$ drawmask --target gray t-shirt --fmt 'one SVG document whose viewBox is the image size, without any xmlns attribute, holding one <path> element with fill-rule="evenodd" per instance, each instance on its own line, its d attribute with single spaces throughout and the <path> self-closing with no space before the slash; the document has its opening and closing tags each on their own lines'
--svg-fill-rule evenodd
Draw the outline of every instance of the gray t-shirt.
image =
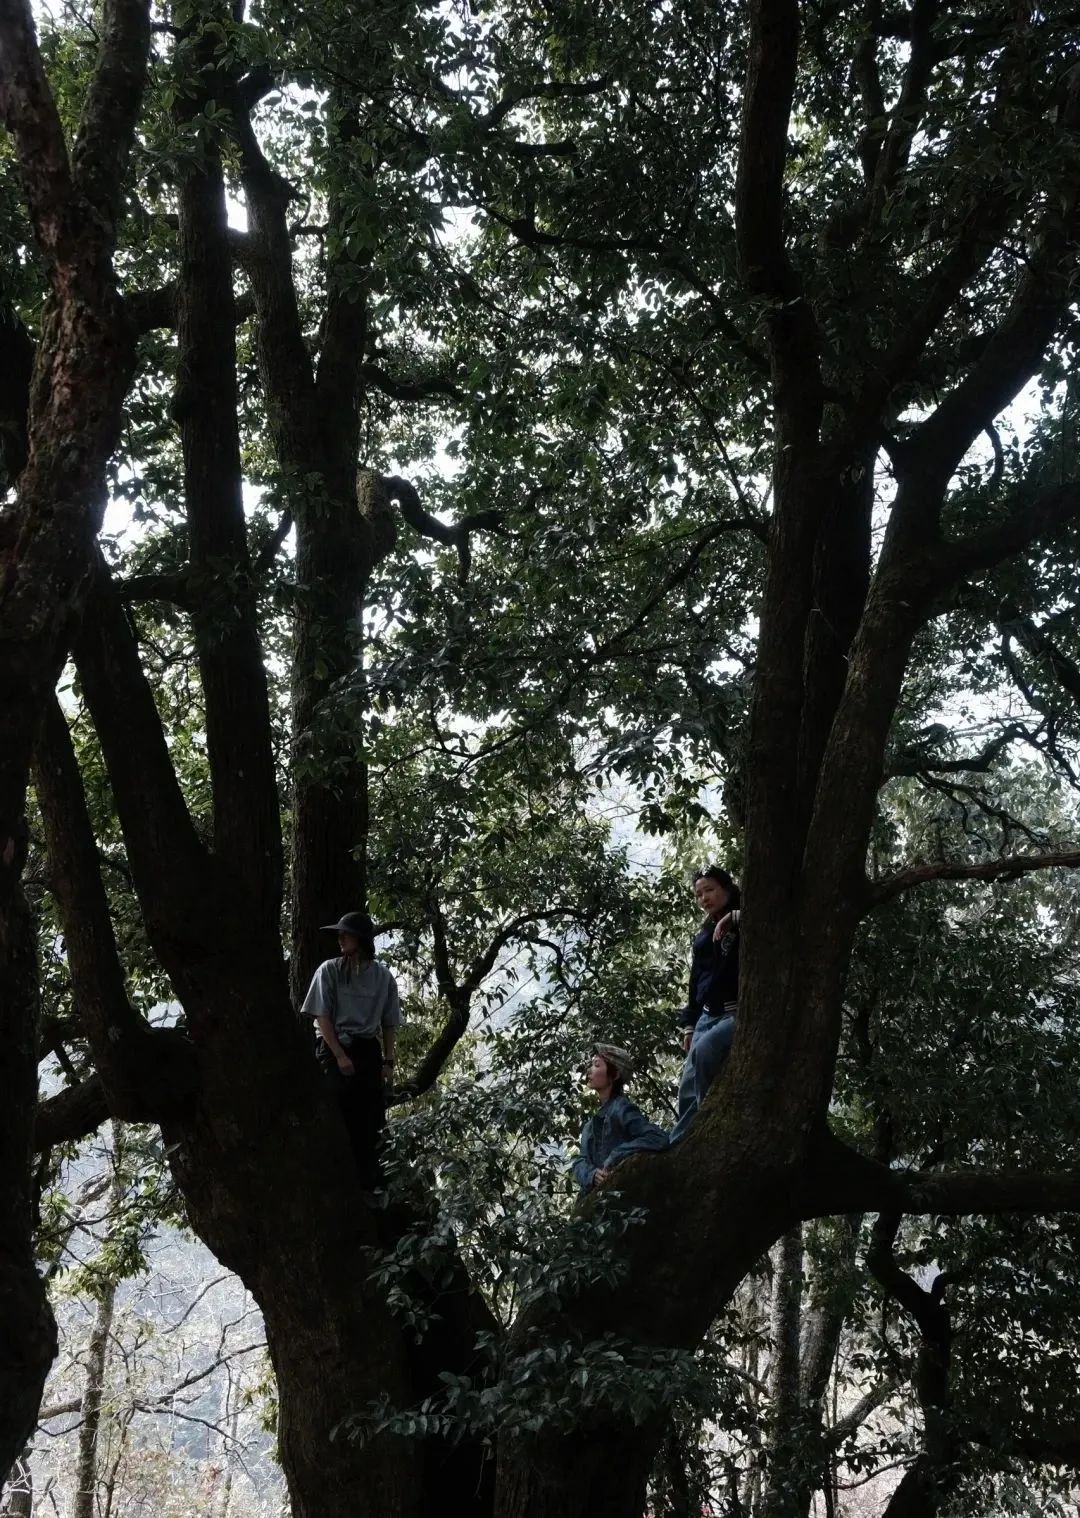
<svg viewBox="0 0 1080 1518">
<path fill-rule="evenodd" d="M 373 960 L 358 968 L 353 966 L 346 976 L 341 959 L 330 959 L 319 966 L 301 1008 L 302 1014 L 315 1018 L 329 1017 L 339 1040 L 348 1043 L 360 1038 L 376 1037 L 380 1027 L 397 1028 L 402 1021 L 396 980 L 384 964 Z"/>
</svg>

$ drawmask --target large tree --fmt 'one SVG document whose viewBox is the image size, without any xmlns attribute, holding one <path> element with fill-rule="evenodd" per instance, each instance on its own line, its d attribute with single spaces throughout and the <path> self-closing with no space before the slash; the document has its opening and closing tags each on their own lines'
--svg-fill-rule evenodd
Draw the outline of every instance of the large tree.
<svg viewBox="0 0 1080 1518">
<path fill-rule="evenodd" d="M 29 1252 L 33 970 L 20 887 L 29 755 L 80 1022 L 97 1073 L 39 1117 L 41 1140 L 113 1117 L 160 1124 L 193 1227 L 260 1302 L 280 1391 L 282 1456 L 296 1513 L 422 1512 L 449 1493 L 504 1515 L 638 1513 L 660 1420 L 635 1429 L 618 1399 L 592 1404 L 578 1426 L 546 1425 L 500 1439 L 495 1495 L 478 1479 L 479 1445 L 397 1436 L 328 1442 L 343 1414 L 381 1403 L 411 1407 L 469 1368 L 491 1313 L 459 1262 L 436 1284 L 438 1323 L 416 1344 L 370 1267 L 409 1220 L 357 1212 L 336 1122 L 292 1010 L 319 956 L 317 925 L 366 900 L 426 937 L 449 1016 L 418 1086 L 435 1078 L 501 948 L 593 907 L 518 826 L 491 827 L 518 793 L 577 805 L 590 765 L 640 783 L 650 825 L 664 828 L 692 794 L 679 773 L 703 749 L 719 756 L 748 889 L 738 1039 L 717 1098 L 679 1151 L 628 1171 L 625 1195 L 648 1219 L 627 1233 L 620 1278 L 532 1304 L 513 1324 L 503 1369 L 510 1381 L 541 1342 L 572 1345 L 615 1330 L 643 1354 L 693 1348 L 762 1252 L 801 1220 L 852 1212 L 963 1214 L 1076 1207 L 1077 1173 L 901 1173 L 827 1131 L 846 979 L 860 923 L 889 900 L 936 879 L 991 879 L 1078 861 L 1060 839 L 867 874 L 880 790 L 889 773 L 953 774 L 1027 738 L 1061 762 L 1075 703 L 1070 561 L 1080 503 L 1060 368 L 1069 351 L 1078 223 L 1080 105 L 1067 6 L 800 6 L 793 0 L 637 12 L 267 4 L 248 18 L 211 0 L 161 13 L 109 4 L 91 38 L 63 29 L 48 38 L 49 85 L 25 4 L 2 10 L 2 103 L 37 239 L 5 208 L 16 268 L 4 321 L 15 359 L 37 341 L 34 386 L 9 385 L 3 434 L 14 502 L 5 510 L 3 811 L 5 1046 L 21 1097 L 4 1114 L 5 1269 L 27 1303 L 7 1370 L 17 1397 L 3 1455 L 22 1447 L 50 1346 Z M 151 1028 L 129 1000 L 86 786 L 98 763 L 48 692 L 69 649 L 100 750 L 144 932 L 184 1014 L 184 1030 Z M 1032 715 L 975 757 L 934 745 L 927 725 L 959 647 L 993 638 Z M 114 488 L 147 521 L 120 549 L 95 547 L 110 454 Z M 1041 422 L 1015 447 L 997 424 L 1038 376 L 1047 385 Z M 442 472 L 453 521 L 433 515 L 396 463 Z M 152 35 L 151 79 L 136 152 L 124 171 Z M 177 739 L 183 693 L 205 766 Z M 430 808 L 396 803 L 413 766 Z M 441 428 L 414 419 L 418 404 L 443 406 Z M 246 231 L 229 224 L 229 193 L 246 209 Z"/>
</svg>

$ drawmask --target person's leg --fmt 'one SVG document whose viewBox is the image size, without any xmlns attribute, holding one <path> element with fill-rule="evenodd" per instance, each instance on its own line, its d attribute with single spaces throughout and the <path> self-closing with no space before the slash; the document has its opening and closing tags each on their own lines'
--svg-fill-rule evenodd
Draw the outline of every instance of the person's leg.
<svg viewBox="0 0 1080 1518">
<path fill-rule="evenodd" d="M 699 1106 L 724 1065 L 733 1041 L 735 1025 L 735 1016 L 728 1015 L 715 1020 L 698 1042 L 694 1070 L 696 1099 L 695 1108 Z"/>
<path fill-rule="evenodd" d="M 703 1015 L 698 1022 L 680 1082 L 678 1116 L 669 1141 L 675 1143 L 684 1136 L 695 1117 L 701 1102 L 720 1071 L 730 1049 L 734 1034 L 735 1018 L 729 1015 L 719 1018 Z"/>
<path fill-rule="evenodd" d="M 349 1096 L 349 1110 L 347 1125 L 362 1190 L 373 1190 L 383 1185 L 383 1177 L 378 1158 L 378 1149 L 381 1133 L 385 1123 L 385 1097 L 382 1076 L 382 1050 L 376 1039 L 360 1039 L 348 1050 L 356 1072 L 350 1079 L 352 1086 Z"/>
<path fill-rule="evenodd" d="M 699 1100 L 696 1056 L 698 1047 L 702 1039 L 714 1025 L 716 1020 L 703 1013 L 695 1026 L 691 1045 L 686 1057 L 680 1079 L 677 1101 L 677 1117 L 669 1141 L 675 1143 L 684 1136 L 696 1112 Z"/>
</svg>

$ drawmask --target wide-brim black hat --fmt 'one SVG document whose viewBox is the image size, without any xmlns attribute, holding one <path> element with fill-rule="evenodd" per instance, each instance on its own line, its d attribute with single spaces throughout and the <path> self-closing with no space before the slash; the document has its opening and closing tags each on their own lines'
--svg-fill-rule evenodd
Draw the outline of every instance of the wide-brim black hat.
<svg viewBox="0 0 1080 1518">
<path fill-rule="evenodd" d="M 337 923 L 322 926 L 322 930 L 349 933 L 361 939 L 373 941 L 375 934 L 372 919 L 366 914 L 358 912 L 346 912 Z"/>
</svg>

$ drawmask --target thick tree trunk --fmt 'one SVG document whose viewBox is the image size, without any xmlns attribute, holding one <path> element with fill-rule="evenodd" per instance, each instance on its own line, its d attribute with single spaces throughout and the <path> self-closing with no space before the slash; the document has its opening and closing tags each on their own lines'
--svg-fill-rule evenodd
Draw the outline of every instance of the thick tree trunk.
<svg viewBox="0 0 1080 1518">
<path fill-rule="evenodd" d="M 929 1457 L 924 1452 L 903 1476 L 884 1509 L 883 1518 L 937 1518 L 939 1503 L 937 1490 Z"/>
<path fill-rule="evenodd" d="M 512 1344 L 528 1345 L 531 1335 L 593 1339 L 605 1328 L 641 1347 L 694 1347 L 749 1269 L 795 1220 L 790 1208 L 798 1177 L 799 1157 L 791 1156 L 785 1115 L 774 1108 L 771 1125 L 747 1124 L 746 1113 L 724 1102 L 738 1078 L 729 1072 L 715 1089 L 687 1138 L 670 1152 L 627 1160 L 622 1184 L 629 1200 L 649 1213 L 647 1226 L 629 1231 L 621 1245 L 627 1256 L 627 1277 L 613 1286 L 584 1292 L 562 1316 L 525 1316 L 515 1328 Z M 639 1501 L 663 1425 L 637 1426 L 596 1416 L 587 1433 L 564 1437 L 554 1433 L 499 1446 L 496 1511 L 500 1518 L 562 1513 L 567 1518 L 585 1518 L 600 1502 L 605 1482 L 615 1483 L 608 1511 L 640 1517 Z"/>
<path fill-rule="evenodd" d="M 0 1489 L 34 1429 L 43 1386 L 57 1348 L 55 1323 L 32 1253 L 32 1144 L 37 1093 L 38 1023 L 38 988 L 35 932 L 30 910 L 22 891 L 16 886 L 0 919 L 0 1124 Z"/>
<path fill-rule="evenodd" d="M 259 635 L 243 504 L 236 369 L 235 306 L 223 174 L 218 147 L 203 143 L 181 186 L 179 227 L 178 378 L 174 407 L 182 436 L 186 511 L 189 531 L 192 619 L 205 701 L 207 744 L 213 790 L 215 853 L 244 875 L 264 922 L 273 929 L 279 925 L 282 879 L 282 844 L 266 675 Z M 217 34 L 210 34 L 198 50 L 213 66 Z M 197 85 L 193 99 L 185 98 L 185 114 L 209 102 Z"/>
<path fill-rule="evenodd" d="M 298 520 L 296 574 L 300 592 L 295 615 L 292 690 L 293 770 L 291 973 L 294 1000 L 301 1001 L 317 964 L 336 952 L 336 940 L 319 929 L 351 910 L 367 910 L 367 767 L 362 757 L 360 738 L 365 705 L 361 627 L 364 593 L 371 566 L 368 538 L 352 493 L 344 499 L 326 499 Z"/>
<path fill-rule="evenodd" d="M 44 1376 L 55 1349 L 54 1329 L 33 1261 L 30 1238 L 30 1167 L 37 1060 L 37 971 L 32 921 L 19 883 L 26 853 L 25 791 L 39 719 L 60 668 L 89 583 L 92 547 L 105 503 L 105 465 L 116 437 L 134 355 L 134 330 L 117 295 L 112 261 L 122 176 L 142 97 L 150 30 L 146 0 L 110 0 L 104 7 L 96 67 L 88 90 L 74 152 L 70 153 L 38 50 L 31 7 L 14 0 L 0 14 L 0 117 L 12 136 L 50 289 L 29 400 L 28 454 L 19 478 L 16 506 L 0 514 L 0 1084 L 5 1095 L 0 1123 L 0 1480 L 5 1476 L 32 1428 Z"/>
<path fill-rule="evenodd" d="M 113 784 L 131 866 L 151 939 L 185 1009 L 197 1078 L 185 1104 L 163 1121 L 173 1169 L 188 1204 L 193 1225 L 217 1256 L 240 1275 L 262 1308 L 280 1392 L 282 1457 L 297 1518 L 353 1514 L 358 1492 L 371 1492 L 372 1511 L 392 1517 L 416 1512 L 430 1470 L 474 1512 L 478 1508 L 478 1460 L 447 1461 L 445 1450 L 424 1450 L 382 1437 L 365 1444 L 329 1436 L 342 1419 L 367 1412 L 383 1394 L 394 1407 L 409 1408 L 434 1389 L 436 1374 L 388 1311 L 381 1291 L 369 1281 L 383 1217 L 364 1208 L 345 1131 L 317 1070 L 310 1033 L 292 1013 L 280 940 L 232 867 L 208 854 L 192 830 L 128 623 L 105 582 L 93 601 L 76 656 Z M 438 1369 L 466 1368 L 478 1325 L 475 1299 L 461 1290 L 439 1305 L 458 1333 Z M 108 1036 L 98 1029 L 103 1059 L 108 1059 Z M 173 864 L 166 875 L 157 866 L 164 853 Z"/>
<path fill-rule="evenodd" d="M 662 1429 L 658 1423 L 634 1430 L 636 1437 L 628 1441 L 623 1430 L 616 1431 L 584 1424 L 571 1436 L 559 1442 L 560 1458 L 552 1459 L 551 1440 L 518 1441 L 506 1449 L 500 1448 L 496 1508 L 498 1518 L 582 1518 L 588 1514 L 614 1518 L 642 1518 L 645 1508 L 646 1484 Z"/>
</svg>

